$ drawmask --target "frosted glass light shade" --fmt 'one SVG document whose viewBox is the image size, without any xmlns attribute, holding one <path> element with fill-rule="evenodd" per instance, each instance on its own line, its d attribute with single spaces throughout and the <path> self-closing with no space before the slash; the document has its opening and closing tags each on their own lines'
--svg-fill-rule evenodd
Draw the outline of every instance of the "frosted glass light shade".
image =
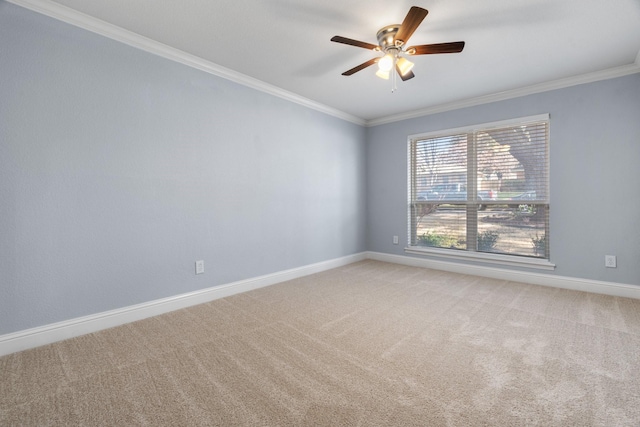
<svg viewBox="0 0 640 427">
<path fill-rule="evenodd" d="M 410 72 L 414 65 L 415 64 L 402 57 L 401 57 L 397 60 L 396 64 L 398 68 L 401 75 L 404 76 Z"/>
<path fill-rule="evenodd" d="M 391 54 L 387 54 L 379 60 L 378 63 L 379 70 L 382 71 L 389 72 L 393 66 L 394 60 L 393 56 Z"/>
<path fill-rule="evenodd" d="M 376 72 L 376 76 L 377 76 L 383 79 L 388 80 L 390 76 L 390 72 L 388 71 L 384 71 L 380 69 Z"/>
</svg>

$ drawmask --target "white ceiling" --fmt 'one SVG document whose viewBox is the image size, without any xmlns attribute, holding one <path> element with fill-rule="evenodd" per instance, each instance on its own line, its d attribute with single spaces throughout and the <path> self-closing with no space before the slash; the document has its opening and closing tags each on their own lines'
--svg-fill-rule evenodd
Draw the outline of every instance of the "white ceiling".
<svg viewBox="0 0 640 427">
<path fill-rule="evenodd" d="M 211 63 L 260 81 L 277 92 L 281 89 L 369 124 L 453 105 L 459 105 L 523 90 L 567 85 L 589 76 L 621 75 L 640 71 L 640 0 L 484 0 L 413 0 L 409 1 L 365 0 L 111 0 L 10 0 L 15 3 L 42 11 L 88 28 L 124 29 L 201 59 L 199 63 Z M 429 14 L 409 41 L 409 46 L 464 40 L 466 45 L 463 53 L 413 56 L 415 78 L 406 82 L 398 81 L 398 90 L 391 94 L 391 83 L 375 76 L 375 65 L 346 78 L 341 73 L 380 54 L 361 48 L 330 42 L 331 36 L 338 35 L 376 44 L 376 31 L 385 25 L 401 23 L 412 5 L 427 9 Z M 147 42 L 148 50 L 154 51 L 153 42 Z"/>
</svg>

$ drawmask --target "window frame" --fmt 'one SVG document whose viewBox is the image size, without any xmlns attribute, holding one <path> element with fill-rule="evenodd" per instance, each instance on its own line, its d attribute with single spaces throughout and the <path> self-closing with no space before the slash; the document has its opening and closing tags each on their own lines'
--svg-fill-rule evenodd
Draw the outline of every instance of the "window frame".
<svg viewBox="0 0 640 427">
<path fill-rule="evenodd" d="M 475 261 L 513 267 L 523 267 L 550 270 L 556 269 L 551 260 L 549 249 L 549 239 L 550 229 L 548 212 L 546 219 L 546 230 L 547 258 L 530 257 L 516 254 L 501 254 L 476 251 L 475 242 L 472 242 L 473 248 L 465 250 L 430 247 L 412 245 L 413 239 L 412 233 L 415 227 L 414 208 L 414 171 L 416 167 L 416 161 L 412 147 L 416 141 L 467 133 L 475 133 L 492 129 L 516 126 L 536 122 L 547 122 L 546 164 L 547 170 L 547 199 L 543 202 L 539 201 L 531 203 L 541 205 L 550 208 L 550 142 L 550 114 L 542 114 L 448 129 L 427 132 L 408 136 L 407 143 L 408 170 L 407 179 L 407 185 L 408 245 L 405 249 L 405 253 L 417 255 L 427 255 L 456 260 Z M 471 200 L 461 201 L 455 204 L 467 205 L 467 209 L 477 206 L 476 196 L 475 171 L 467 175 L 467 188 L 472 188 Z M 475 142 L 472 151 L 471 156 L 475 156 Z M 474 168 L 477 161 L 474 157 L 473 163 Z"/>
</svg>

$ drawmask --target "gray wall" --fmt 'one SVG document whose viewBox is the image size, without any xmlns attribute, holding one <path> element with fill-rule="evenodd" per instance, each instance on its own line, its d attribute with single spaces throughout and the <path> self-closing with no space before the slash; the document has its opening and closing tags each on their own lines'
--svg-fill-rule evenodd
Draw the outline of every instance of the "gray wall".
<svg viewBox="0 0 640 427">
<path fill-rule="evenodd" d="M 365 128 L 187 67 L 0 1 L 0 335 L 16 331 L 354 254 L 365 250 Z M 205 260 L 206 274 L 194 275 L 194 261 Z"/>
<path fill-rule="evenodd" d="M 172 62 L 0 1 L 0 335 L 357 253 L 365 250 L 404 255 L 407 235 L 407 135 L 542 113 L 551 113 L 551 256 L 558 269 L 552 274 L 640 285 L 640 200 L 635 186 L 640 180 L 640 74 L 365 129 L 361 127 Z M 618 269 L 604 269 L 604 254 L 618 255 Z M 205 259 L 206 274 L 194 275 L 194 260 Z M 401 245 L 392 245 L 392 235 L 400 235 Z"/>
<path fill-rule="evenodd" d="M 367 135 L 367 158 L 368 248 L 372 251 L 402 255 L 407 244 L 407 135 L 546 113 L 550 113 L 550 152 L 551 170 L 550 245 L 551 261 L 558 266 L 553 273 L 564 276 L 640 285 L 640 192 L 637 186 L 640 180 L 640 73 L 629 76 L 547 92 L 370 128 Z M 617 255 L 618 269 L 608 269 L 604 267 L 604 254 Z M 401 245 L 392 245 L 392 235 L 400 235 Z"/>
</svg>

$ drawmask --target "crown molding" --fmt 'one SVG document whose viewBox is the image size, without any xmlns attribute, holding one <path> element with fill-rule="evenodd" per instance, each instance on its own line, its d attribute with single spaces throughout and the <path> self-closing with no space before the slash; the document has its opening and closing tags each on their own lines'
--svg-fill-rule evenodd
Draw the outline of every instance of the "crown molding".
<svg viewBox="0 0 640 427">
<path fill-rule="evenodd" d="M 447 103 L 399 114 L 368 120 L 363 119 L 309 99 L 232 70 L 137 34 L 48 0 L 6 0 L 6 1 L 58 20 L 142 50 L 248 87 L 361 126 L 371 127 L 425 116 L 524 96 L 628 75 L 640 72 L 640 51 L 632 64 L 533 85 L 525 87 Z"/>
<path fill-rule="evenodd" d="M 367 125 L 365 120 L 269 84 L 262 81 L 216 64 L 193 55 L 98 19 L 74 10 L 70 8 L 48 0 L 6 0 L 11 3 L 66 23 L 86 30 L 156 55 L 211 74 L 242 85 L 286 100 L 303 106 L 362 126 Z"/>
<path fill-rule="evenodd" d="M 620 77 L 640 72 L 640 51 L 637 57 L 635 63 L 590 73 L 551 81 L 520 88 L 463 100 L 448 103 L 400 114 L 366 121 L 366 126 L 371 127 L 429 115 L 469 107 L 520 97 L 533 94 L 565 88 L 582 84 Z"/>
</svg>

